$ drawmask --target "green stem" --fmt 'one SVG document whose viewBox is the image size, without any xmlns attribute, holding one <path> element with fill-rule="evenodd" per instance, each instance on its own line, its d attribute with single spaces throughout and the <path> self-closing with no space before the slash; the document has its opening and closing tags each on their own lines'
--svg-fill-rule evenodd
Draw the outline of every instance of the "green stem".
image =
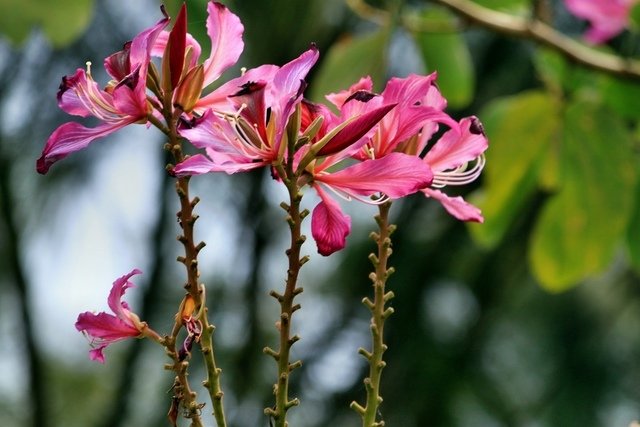
<svg viewBox="0 0 640 427">
<path fill-rule="evenodd" d="M 369 375 L 364 381 L 367 395 L 365 408 L 354 401 L 350 407 L 361 415 L 364 427 L 384 427 L 384 421 L 376 421 L 379 406 L 383 400 L 380 394 L 380 382 L 383 369 L 386 365 L 382 357 L 387 348 L 384 342 L 384 321 L 394 312 L 392 307 L 385 308 L 386 303 L 394 297 L 393 292 L 385 292 L 386 279 L 394 272 L 393 267 L 387 268 L 388 259 L 392 252 L 390 236 L 395 229 L 395 225 L 390 225 L 388 220 L 389 212 L 392 203 L 389 201 L 379 205 L 379 213 L 375 218 L 379 228 L 379 233 L 371 233 L 371 237 L 377 243 L 378 255 L 371 253 L 369 257 L 376 270 L 369 276 L 373 283 L 374 293 L 374 299 L 373 303 L 368 297 L 363 298 L 363 303 L 369 308 L 372 314 L 370 327 L 372 339 L 372 352 L 359 348 L 359 353 L 363 355 L 369 363 Z"/>
<path fill-rule="evenodd" d="M 222 399 L 223 395 L 220 383 L 221 369 L 217 367 L 213 349 L 213 332 L 215 327 L 209 323 L 203 285 L 199 284 L 198 254 L 205 245 L 203 241 L 195 245 L 194 232 L 194 226 L 199 216 L 192 212 L 199 201 L 197 197 L 191 198 L 189 191 L 189 177 L 180 177 L 176 183 L 176 191 L 180 201 L 180 210 L 177 215 L 182 232 L 178 239 L 184 246 L 184 256 L 178 257 L 178 261 L 185 265 L 187 276 L 187 282 L 184 287 L 195 303 L 196 313 L 200 313 L 199 319 L 202 323 L 202 333 L 200 339 L 200 345 L 205 363 L 208 378 L 203 383 L 209 393 L 213 408 L 213 414 L 218 427 L 226 427 L 226 423 Z M 171 347 L 169 352 L 174 361 L 172 368 L 176 373 L 178 382 L 183 392 L 179 395 L 193 426 L 201 425 L 199 411 L 203 405 L 196 402 L 196 393 L 190 389 L 187 379 L 187 372 L 188 362 L 178 360 L 176 348 L 176 338 L 181 327 L 177 318 L 170 339 Z M 167 113 L 168 109 L 165 101 L 165 117 L 169 140 L 166 148 L 172 153 L 175 162 L 179 163 L 185 159 L 182 149 L 181 141 L 177 132 L 177 114 Z"/>
<path fill-rule="evenodd" d="M 308 256 L 300 257 L 301 247 L 306 238 L 301 232 L 302 221 L 309 213 L 307 209 L 300 211 L 300 205 L 302 198 L 296 174 L 293 169 L 293 159 L 289 157 L 286 167 L 276 166 L 287 188 L 289 196 L 289 204 L 284 203 L 280 205 L 288 214 L 286 218 L 290 228 L 291 241 L 290 246 L 286 253 L 289 258 L 285 291 L 282 295 L 274 291 L 269 294 L 277 299 L 281 308 L 280 319 L 277 325 L 280 335 L 278 352 L 266 346 L 264 352 L 272 356 L 278 365 L 278 379 L 274 385 L 275 407 L 265 409 L 265 413 L 273 418 L 276 427 L 287 427 L 286 413 L 291 407 L 299 405 L 299 398 L 289 399 L 289 377 L 291 372 L 302 365 L 301 360 L 289 363 L 291 347 L 300 337 L 296 335 L 291 336 L 291 325 L 293 313 L 300 308 L 300 304 L 294 304 L 294 298 L 304 290 L 297 287 L 298 276 L 302 265 L 308 261 Z"/>
</svg>

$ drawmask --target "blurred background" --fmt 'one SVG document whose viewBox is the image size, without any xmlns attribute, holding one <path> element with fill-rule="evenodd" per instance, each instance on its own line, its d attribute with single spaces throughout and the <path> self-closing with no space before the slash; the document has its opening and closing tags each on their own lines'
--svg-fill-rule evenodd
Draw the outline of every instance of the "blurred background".
<svg viewBox="0 0 640 427">
<path fill-rule="evenodd" d="M 640 189 L 637 184 L 640 101 L 640 78 L 625 79 L 584 68 L 550 50 L 473 25 L 431 1 L 344 2 L 340 0 L 240 0 L 224 2 L 244 21 L 246 48 L 238 66 L 227 74 L 264 63 L 284 64 L 315 42 L 321 50 L 320 62 L 311 74 L 308 96 L 319 101 L 324 94 L 347 87 L 363 75 L 371 75 L 380 91 L 388 77 L 439 71 L 438 85 L 449 101 L 448 112 L 457 118 L 476 114 L 484 122 L 490 141 L 484 177 L 463 194 L 483 209 L 486 224 L 469 226 L 456 221 L 435 202 L 416 195 L 393 205 L 393 221 L 398 224 L 391 263 L 398 270 L 387 285 L 397 294 L 392 304 L 396 312 L 387 323 L 387 366 L 383 375 L 381 409 L 386 425 L 400 427 L 596 426 L 621 427 L 640 417 Z M 157 331 L 168 332 L 182 294 L 183 271 L 174 258 L 180 253 L 172 179 L 167 177 L 160 133 L 142 126 L 125 129 L 56 164 L 46 177 L 35 173 L 35 162 L 51 131 L 71 118 L 57 108 L 55 96 L 61 77 L 92 60 L 94 79 L 104 86 L 103 59 L 161 17 L 158 1 L 119 2 L 106 0 L 0 0 L 0 353 L 0 425 L 11 427 L 122 427 L 165 426 L 173 375 L 162 368 L 167 359 L 158 345 L 132 340 L 108 347 L 105 366 L 88 360 L 88 342 L 73 326 L 78 312 L 104 309 L 112 281 L 137 266 L 144 272 L 127 298 L 133 309 Z M 277 367 L 261 348 L 275 343 L 278 306 L 267 292 L 281 287 L 284 277 L 286 234 L 280 202 L 286 196 L 265 170 L 232 176 L 210 174 L 191 181 L 201 200 L 196 234 L 208 243 L 199 262 L 207 288 L 230 427 L 269 426 L 262 408 L 272 405 L 271 386 Z M 348 403 L 363 400 L 365 363 L 356 348 L 369 348 L 369 313 L 359 301 L 370 292 L 368 253 L 375 247 L 368 237 L 376 208 L 349 203 L 346 209 L 355 222 L 346 250 L 327 258 L 317 255 L 311 240 L 302 249 L 313 257 L 303 270 L 297 330 L 302 339 L 292 351 L 305 365 L 293 374 L 293 391 L 304 403 L 290 412 L 292 427 L 355 426 L 361 422 Z M 570 37 L 580 38 L 586 24 L 569 15 L 561 1 L 477 0 L 480 5 L 516 16 L 529 16 L 535 5 L 540 17 Z M 638 55 L 638 35 L 627 31 L 599 50 L 630 59 Z M 205 0 L 189 0 L 189 30 L 207 46 Z M 190 374 L 195 385 L 204 375 L 196 370 Z M 180 2 L 166 2 L 173 17 Z M 303 203 L 311 209 L 314 197 L 310 192 Z"/>
</svg>

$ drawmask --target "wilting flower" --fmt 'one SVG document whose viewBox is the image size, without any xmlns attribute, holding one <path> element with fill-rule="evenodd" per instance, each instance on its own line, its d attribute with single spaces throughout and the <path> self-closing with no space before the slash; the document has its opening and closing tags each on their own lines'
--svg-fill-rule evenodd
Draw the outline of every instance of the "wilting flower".
<svg viewBox="0 0 640 427">
<path fill-rule="evenodd" d="M 467 221 L 483 222 L 483 218 L 479 209 L 468 203 L 460 196 L 450 197 L 439 190 L 446 186 L 455 186 L 468 184 L 476 179 L 480 174 L 485 164 L 484 153 L 488 146 L 488 142 L 480 121 L 475 117 L 469 117 L 461 120 L 460 125 L 447 131 L 425 155 L 424 162 L 428 164 L 434 175 L 432 185 L 421 190 L 427 197 L 431 197 L 439 201 L 451 215 L 460 220 Z"/>
<path fill-rule="evenodd" d="M 114 281 L 108 299 L 108 304 L 113 314 L 102 312 L 98 313 L 86 312 L 80 314 L 75 324 L 76 329 L 91 337 L 91 342 L 90 359 L 104 363 L 104 357 L 103 352 L 104 348 L 113 343 L 127 338 L 147 336 L 157 341 L 161 340 L 160 336 L 148 327 L 146 323 L 141 321 L 137 315 L 131 312 L 127 303 L 121 300 L 127 289 L 134 286 L 129 280 L 134 275 L 142 273 L 137 269 L 136 269 Z"/>
<path fill-rule="evenodd" d="M 614 37 L 623 31 L 629 25 L 629 16 L 631 9 L 638 0 L 565 0 L 565 5 L 571 13 L 578 17 L 589 21 L 591 26 L 585 34 L 585 39 L 589 42 L 595 44 L 603 43 Z"/>
<path fill-rule="evenodd" d="M 309 50 L 280 68 L 273 66 L 264 66 L 246 73 L 258 80 L 251 80 L 245 75 L 226 84 L 225 88 L 236 86 L 236 92 L 227 98 L 236 112 L 221 114 L 210 109 L 199 119 L 195 120 L 193 128 L 180 130 L 180 134 L 197 147 L 206 149 L 207 156 L 200 154 L 194 155 L 175 167 L 174 172 L 179 176 L 223 171 L 229 173 L 249 170 L 271 164 L 283 155 L 286 144 L 283 139 L 288 121 L 302 97 L 306 84 L 304 80 L 307 74 L 318 58 L 317 48 L 313 45 Z"/>
</svg>

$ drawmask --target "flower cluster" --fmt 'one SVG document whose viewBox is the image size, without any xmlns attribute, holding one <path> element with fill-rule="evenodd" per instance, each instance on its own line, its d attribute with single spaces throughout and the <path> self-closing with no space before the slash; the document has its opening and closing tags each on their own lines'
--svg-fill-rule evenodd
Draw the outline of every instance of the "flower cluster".
<svg viewBox="0 0 640 427">
<path fill-rule="evenodd" d="M 637 0 L 565 0 L 565 4 L 569 11 L 574 15 L 590 22 L 591 26 L 585 34 L 585 39 L 592 44 L 599 44 L 604 43 L 622 32 L 629 24 L 629 16 L 632 8 L 637 2 Z"/>
<path fill-rule="evenodd" d="M 59 107 L 72 115 L 97 118 L 101 123 L 92 128 L 73 122 L 63 124 L 50 136 L 37 163 L 37 171 L 45 174 L 55 162 L 87 146 L 93 141 L 134 123 L 155 126 L 168 133 L 161 121 L 179 123 L 178 134 L 203 152 L 183 159 L 170 170 L 173 175 L 182 177 L 212 172 L 236 173 L 269 166 L 276 181 L 294 178 L 300 188 L 309 187 L 316 192 L 320 200 L 312 213 L 312 233 L 320 254 L 329 255 L 345 247 L 352 223 L 333 196 L 376 204 L 420 192 L 439 201 L 453 217 L 467 221 L 483 221 L 479 210 L 459 197 L 450 197 L 441 190 L 446 186 L 467 184 L 477 178 L 483 168 L 487 139 L 477 118 L 469 117 L 456 121 L 445 112 L 446 101 L 436 86 L 436 74 L 390 79 L 380 94 L 374 93 L 372 80 L 366 76 L 346 90 L 325 96 L 328 104 L 314 103 L 304 98 L 307 75 L 319 59 L 318 49 L 313 45 L 298 57 L 282 66 L 266 64 L 246 71 L 202 97 L 202 91 L 237 61 L 243 49 L 243 27 L 238 17 L 221 4 L 209 1 L 206 25 L 211 44 L 209 57 L 201 61 L 201 46 L 187 31 L 186 8 L 182 8 L 171 31 L 166 31 L 169 21 L 168 15 L 124 45 L 122 50 L 107 57 L 103 65 L 112 79 L 102 90 L 93 79 L 89 66 L 63 78 L 58 95 Z M 108 302 L 115 315 L 82 313 L 76 327 L 94 337 L 93 359 L 103 361 L 102 349 L 114 340 L 143 335 L 149 329 L 118 300 L 130 285 L 128 280 L 135 270 L 114 283 Z M 200 324 L 190 317 L 185 320 L 189 334 L 184 346 L 185 355 L 200 335 Z"/>
</svg>

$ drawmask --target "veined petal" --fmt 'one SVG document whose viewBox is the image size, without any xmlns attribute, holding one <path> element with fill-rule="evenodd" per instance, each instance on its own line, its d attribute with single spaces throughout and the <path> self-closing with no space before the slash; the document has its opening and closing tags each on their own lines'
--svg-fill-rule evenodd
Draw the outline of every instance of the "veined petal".
<svg viewBox="0 0 640 427">
<path fill-rule="evenodd" d="M 118 113 L 113 105 L 112 95 L 100 89 L 96 83 L 92 78 L 88 77 L 84 69 L 79 68 L 74 75 L 63 77 L 57 94 L 58 106 L 64 111 L 70 114 L 85 117 L 92 115 L 103 121 L 110 121 L 119 119 Z"/>
<path fill-rule="evenodd" d="M 389 102 L 404 103 L 408 105 L 416 105 L 416 103 L 424 104 L 424 99 L 427 94 L 430 87 L 434 84 L 437 74 L 435 72 L 427 76 L 412 74 L 405 78 L 399 78 L 395 77 L 390 79 L 387 84 L 381 95 L 385 100 L 385 102 Z"/>
<path fill-rule="evenodd" d="M 165 16 L 153 26 L 141 32 L 132 40 L 130 50 L 130 60 L 131 68 L 133 69 L 141 65 L 144 67 L 143 71 L 146 80 L 146 71 L 151 54 L 154 48 L 156 39 L 169 22 L 169 17 Z"/>
<path fill-rule="evenodd" d="M 471 117 L 463 118 L 460 122 L 459 129 L 451 129 L 444 134 L 424 157 L 424 161 L 430 165 L 431 169 L 437 172 L 456 168 L 479 157 L 488 148 L 488 142 L 481 124 L 477 117 Z"/>
<path fill-rule="evenodd" d="M 78 123 L 72 122 L 66 123 L 57 128 L 48 139 L 41 156 L 37 161 L 37 171 L 42 174 L 45 174 L 53 164 L 70 154 L 86 147 L 96 139 L 108 135 L 125 126 L 132 123 L 130 119 L 126 119 L 119 122 L 113 123 L 106 123 L 94 128 L 87 128 Z"/>
<path fill-rule="evenodd" d="M 431 184 L 433 177 L 432 171 L 420 158 L 400 153 L 392 153 L 380 159 L 367 160 L 333 173 L 322 173 L 314 177 L 316 181 L 322 182 L 348 195 L 363 196 L 369 196 L 381 192 L 392 198 L 400 198 L 413 193 Z"/>
<path fill-rule="evenodd" d="M 201 154 L 197 154 L 176 165 L 173 171 L 175 175 L 179 177 L 197 175 L 213 172 L 225 172 L 229 174 L 246 171 L 261 167 L 269 163 L 262 161 L 252 161 L 252 159 L 238 155 L 216 152 L 207 148 L 207 153 L 209 157 Z"/>
<path fill-rule="evenodd" d="M 311 223 L 312 235 L 316 242 L 318 251 L 321 255 L 328 256 L 335 252 L 344 248 L 346 244 L 346 238 L 350 232 L 351 226 L 351 222 L 350 217 L 342 212 L 337 202 L 328 196 L 320 186 L 314 184 L 314 187 L 322 201 L 313 209 Z"/>
<path fill-rule="evenodd" d="M 148 108 L 146 99 L 141 100 L 134 91 L 132 91 L 127 85 L 121 85 L 114 89 L 112 98 L 114 106 L 121 115 L 126 116 L 130 116 L 130 121 L 137 121 L 146 118 L 148 112 Z"/>
<path fill-rule="evenodd" d="M 479 208 L 465 201 L 461 196 L 451 197 L 448 196 L 441 191 L 429 188 L 426 188 L 421 190 L 426 196 L 438 200 L 447 211 L 450 214 L 456 218 L 463 221 L 470 221 L 482 223 L 484 219 Z"/>
<path fill-rule="evenodd" d="M 78 331 L 84 331 L 92 337 L 111 342 L 117 340 L 133 337 L 140 335 L 140 331 L 136 328 L 113 315 L 103 312 L 98 313 L 84 312 L 79 315 L 77 320 L 75 326 Z"/>
<path fill-rule="evenodd" d="M 218 78 L 227 68 L 236 63 L 243 50 L 244 45 L 242 37 L 244 28 L 239 18 L 234 14 L 229 11 L 227 7 L 217 2 L 209 2 L 207 8 L 208 12 L 208 16 L 206 24 L 207 28 L 207 32 L 211 40 L 211 53 L 209 58 L 204 62 L 205 70 L 204 86 L 206 86 Z"/>
</svg>

